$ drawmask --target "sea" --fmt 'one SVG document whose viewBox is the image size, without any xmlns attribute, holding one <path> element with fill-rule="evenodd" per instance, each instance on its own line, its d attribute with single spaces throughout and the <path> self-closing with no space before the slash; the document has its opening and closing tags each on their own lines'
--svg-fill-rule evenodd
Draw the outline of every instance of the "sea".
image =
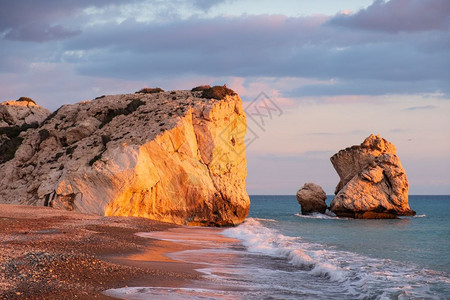
<svg viewBox="0 0 450 300">
<path fill-rule="evenodd" d="M 450 196 L 409 196 L 410 207 L 417 212 L 416 216 L 385 220 L 359 220 L 334 217 L 326 214 L 302 215 L 295 196 L 259 196 L 251 196 L 250 214 L 245 222 L 236 227 L 226 229 L 181 227 L 164 232 L 140 233 L 141 236 L 196 245 L 203 249 L 176 252 L 168 255 L 172 259 L 201 265 L 197 270 L 203 275 L 201 279 L 180 287 L 127 287 L 105 291 L 108 295 L 124 299 L 450 299 Z M 333 199 L 329 195 L 327 204 Z"/>
</svg>

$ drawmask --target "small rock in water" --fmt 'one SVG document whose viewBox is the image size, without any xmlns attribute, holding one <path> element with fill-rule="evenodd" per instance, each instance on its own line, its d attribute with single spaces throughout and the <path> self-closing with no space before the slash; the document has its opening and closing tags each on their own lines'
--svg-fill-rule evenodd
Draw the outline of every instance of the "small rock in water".
<svg viewBox="0 0 450 300">
<path fill-rule="evenodd" d="M 303 215 L 311 214 L 316 212 L 324 214 L 327 208 L 327 206 L 325 202 L 326 198 L 326 194 L 324 190 L 320 186 L 313 183 L 305 183 L 303 187 L 297 192 L 297 200 L 301 207 L 301 211 Z"/>
</svg>

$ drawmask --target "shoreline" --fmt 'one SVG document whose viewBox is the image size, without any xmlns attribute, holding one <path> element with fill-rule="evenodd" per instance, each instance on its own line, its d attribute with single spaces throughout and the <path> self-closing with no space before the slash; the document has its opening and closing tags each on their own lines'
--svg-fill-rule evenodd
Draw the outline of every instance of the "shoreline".
<svg viewBox="0 0 450 300">
<path fill-rule="evenodd" d="M 106 217 L 82 214 L 46 207 L 0 204 L 0 299 L 39 299 L 53 297 L 61 298 L 106 299 L 116 299 L 101 293 L 105 290 L 130 286 L 146 286 L 181 287 L 194 280 L 201 278 L 201 274 L 195 270 L 199 266 L 171 259 L 164 254 L 178 251 L 196 249 L 195 246 L 138 236 L 134 233 L 163 231 L 172 228 L 181 228 L 181 226 L 136 217 Z"/>
</svg>

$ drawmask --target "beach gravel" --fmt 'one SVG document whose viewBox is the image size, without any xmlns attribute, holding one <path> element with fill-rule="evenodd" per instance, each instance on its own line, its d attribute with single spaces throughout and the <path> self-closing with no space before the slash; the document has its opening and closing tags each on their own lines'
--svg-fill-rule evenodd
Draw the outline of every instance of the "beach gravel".
<svg viewBox="0 0 450 300">
<path fill-rule="evenodd" d="M 156 280 L 176 285 L 183 280 L 195 279 L 199 276 L 188 268 L 166 268 L 160 265 L 153 268 L 151 263 L 141 266 L 135 263 L 129 264 L 123 258 L 120 263 L 112 258 L 125 257 L 129 255 L 146 251 L 154 241 L 136 235 L 133 233 L 168 229 L 174 226 L 142 218 L 124 217 L 104 217 L 80 214 L 50 208 L 9 205 L 0 205 L 0 299 L 112 299 L 101 292 L 107 289 L 127 286 L 148 284 Z"/>
</svg>

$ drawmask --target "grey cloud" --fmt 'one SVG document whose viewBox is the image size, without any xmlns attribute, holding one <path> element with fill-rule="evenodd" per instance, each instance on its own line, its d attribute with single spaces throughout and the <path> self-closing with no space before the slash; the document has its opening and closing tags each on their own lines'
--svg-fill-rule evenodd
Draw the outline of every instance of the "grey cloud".
<svg viewBox="0 0 450 300">
<path fill-rule="evenodd" d="M 290 97 L 330 96 L 347 95 L 370 95 L 375 96 L 387 94 L 406 94 L 431 93 L 440 92 L 446 94 L 450 94 L 450 87 L 446 84 L 447 80 L 445 78 L 432 80 L 423 79 L 407 80 L 385 80 L 382 78 L 364 80 L 352 78 L 347 74 L 344 79 L 328 84 L 315 84 L 307 85 L 288 91 L 283 91 L 283 96 Z"/>
<path fill-rule="evenodd" d="M 231 2 L 228 0 L 194 0 L 193 3 L 194 7 L 198 8 L 204 11 L 208 11 L 209 10 L 213 7 L 226 2 Z"/>
<path fill-rule="evenodd" d="M 0 1 L 0 33 L 5 33 L 4 38 L 12 40 L 38 42 L 49 41 L 57 39 L 63 39 L 74 36 L 80 33 L 80 29 L 74 29 L 66 28 L 60 24 L 55 24 L 55 22 L 63 22 L 72 17 L 83 9 L 89 7 L 102 7 L 107 5 L 111 5 L 134 2 L 135 1 L 117 0 L 79 0 L 75 1 L 65 0 L 16 0 L 12 1 Z"/>
<path fill-rule="evenodd" d="M 80 75 L 134 80 L 148 80 L 186 76 L 226 77 L 230 76 L 253 77 L 301 77 L 328 80 L 334 78 L 334 84 L 311 84 L 289 91 L 280 91 L 286 96 L 298 97 L 327 95 L 362 94 L 370 95 L 427 93 L 440 92 L 450 94 L 450 88 L 447 83 L 450 79 L 450 31 L 410 32 L 393 35 L 378 31 L 361 31 L 326 23 L 327 17 L 322 16 L 300 17 L 288 17 L 280 15 L 265 15 L 205 18 L 193 17 L 162 22 L 139 22 L 133 19 L 129 19 L 119 24 L 113 23 L 85 25 L 82 33 L 62 24 L 46 25 L 36 33 L 29 30 L 11 31 L 7 38 L 19 40 L 50 41 L 64 38 L 56 45 L 50 42 L 41 44 L 37 47 L 28 44 L 28 52 L 18 54 L 11 45 L 6 49 L 0 48 L 3 59 L 16 63 L 2 66 L 9 71 L 22 62 L 34 62 L 71 63 Z M 65 15 L 92 4 L 85 0 L 65 11 Z M 42 19 L 45 13 L 38 10 L 36 19 Z M 40 2 L 46 5 L 54 2 L 48 0 Z M 89 16 L 85 15 L 83 20 L 89 24 Z M 61 17 L 51 15 L 50 21 Z M 100 1 L 98 5 L 106 5 L 107 1 Z M 12 41 L 1 40 L 2 45 Z M 16 49 L 23 49 L 22 45 L 17 44 Z M 62 8 L 57 5 L 55 11 Z M 18 24 L 15 29 L 21 28 Z"/>
<path fill-rule="evenodd" d="M 394 128 L 395 129 L 391 129 L 390 132 L 393 133 L 402 133 L 409 132 L 410 130 L 410 129 Z"/>
<path fill-rule="evenodd" d="M 141 23 L 131 20 L 118 24 L 107 24 L 90 28 L 82 35 L 67 41 L 64 46 L 68 50 L 83 50 L 93 56 L 88 64 L 80 64 L 79 69 L 82 74 L 100 76 L 140 76 L 153 74 L 190 73 L 213 76 L 283 76 L 325 78 L 377 80 L 382 81 L 429 81 L 437 85 L 428 87 L 437 90 L 445 88 L 440 81 L 450 80 L 450 60 L 447 49 L 443 49 L 441 43 L 432 51 L 428 48 L 424 49 L 422 45 L 450 37 L 449 33 L 434 34 L 401 35 L 394 39 L 376 33 L 371 37 L 359 32 L 349 32 L 327 26 L 311 25 L 318 21 L 313 18 L 288 18 L 281 16 L 245 16 L 243 17 L 219 17 L 212 19 L 191 19 L 165 24 Z M 414 91 L 422 85 L 409 85 Z M 376 89 L 377 85 L 371 85 L 369 89 Z M 395 83 L 389 87 L 395 91 Z M 401 89 L 409 88 L 401 83 Z M 312 86 L 309 92 L 316 92 Z M 331 93 L 337 88 L 333 87 Z"/>
<path fill-rule="evenodd" d="M 332 156 L 336 151 L 332 150 L 314 150 L 310 151 L 305 151 L 305 152 L 285 154 L 268 153 L 252 154 L 253 157 L 257 157 L 263 160 L 269 160 L 272 162 L 294 162 L 307 161 L 311 159 L 324 160 L 328 162 L 328 158 Z"/>
<path fill-rule="evenodd" d="M 330 136 L 335 134 L 336 133 L 328 132 L 311 132 L 313 133 L 308 133 L 308 135 L 321 136 Z"/>
<path fill-rule="evenodd" d="M 346 135 L 359 135 L 366 134 L 366 132 L 361 130 L 351 130 L 353 131 L 341 132 L 315 132 L 309 133 L 306 135 L 321 136 L 327 136 Z M 330 150 L 328 151 L 323 151 L 326 153 L 330 152 L 330 153 L 334 151 Z M 307 151 L 306 153 L 308 153 Z"/>
<path fill-rule="evenodd" d="M 67 29 L 60 25 L 51 26 L 47 24 L 39 23 L 37 24 L 28 24 L 27 26 L 23 26 L 15 28 L 6 33 L 5 38 L 6 39 L 18 41 L 46 42 L 53 40 L 59 40 L 69 38 L 77 35 L 81 33 L 81 30 L 73 30 Z"/>
<path fill-rule="evenodd" d="M 393 0 L 386 2 L 382 0 L 375 0 L 373 4 L 367 8 L 361 10 L 355 14 L 351 15 L 339 15 L 330 20 L 330 24 L 360 29 L 380 31 L 395 33 L 402 31 L 411 32 L 418 31 L 441 30 L 448 30 L 450 27 L 450 1 L 446 0 Z"/>
<path fill-rule="evenodd" d="M 404 110 L 410 111 L 423 110 L 427 110 L 436 109 L 437 107 L 438 106 L 430 105 L 425 105 L 423 106 L 416 106 L 407 108 Z"/>
<path fill-rule="evenodd" d="M 307 157 L 310 158 L 328 158 L 332 156 L 335 152 L 334 150 L 318 150 L 314 151 L 307 151 L 302 154 L 302 155 Z"/>
</svg>

